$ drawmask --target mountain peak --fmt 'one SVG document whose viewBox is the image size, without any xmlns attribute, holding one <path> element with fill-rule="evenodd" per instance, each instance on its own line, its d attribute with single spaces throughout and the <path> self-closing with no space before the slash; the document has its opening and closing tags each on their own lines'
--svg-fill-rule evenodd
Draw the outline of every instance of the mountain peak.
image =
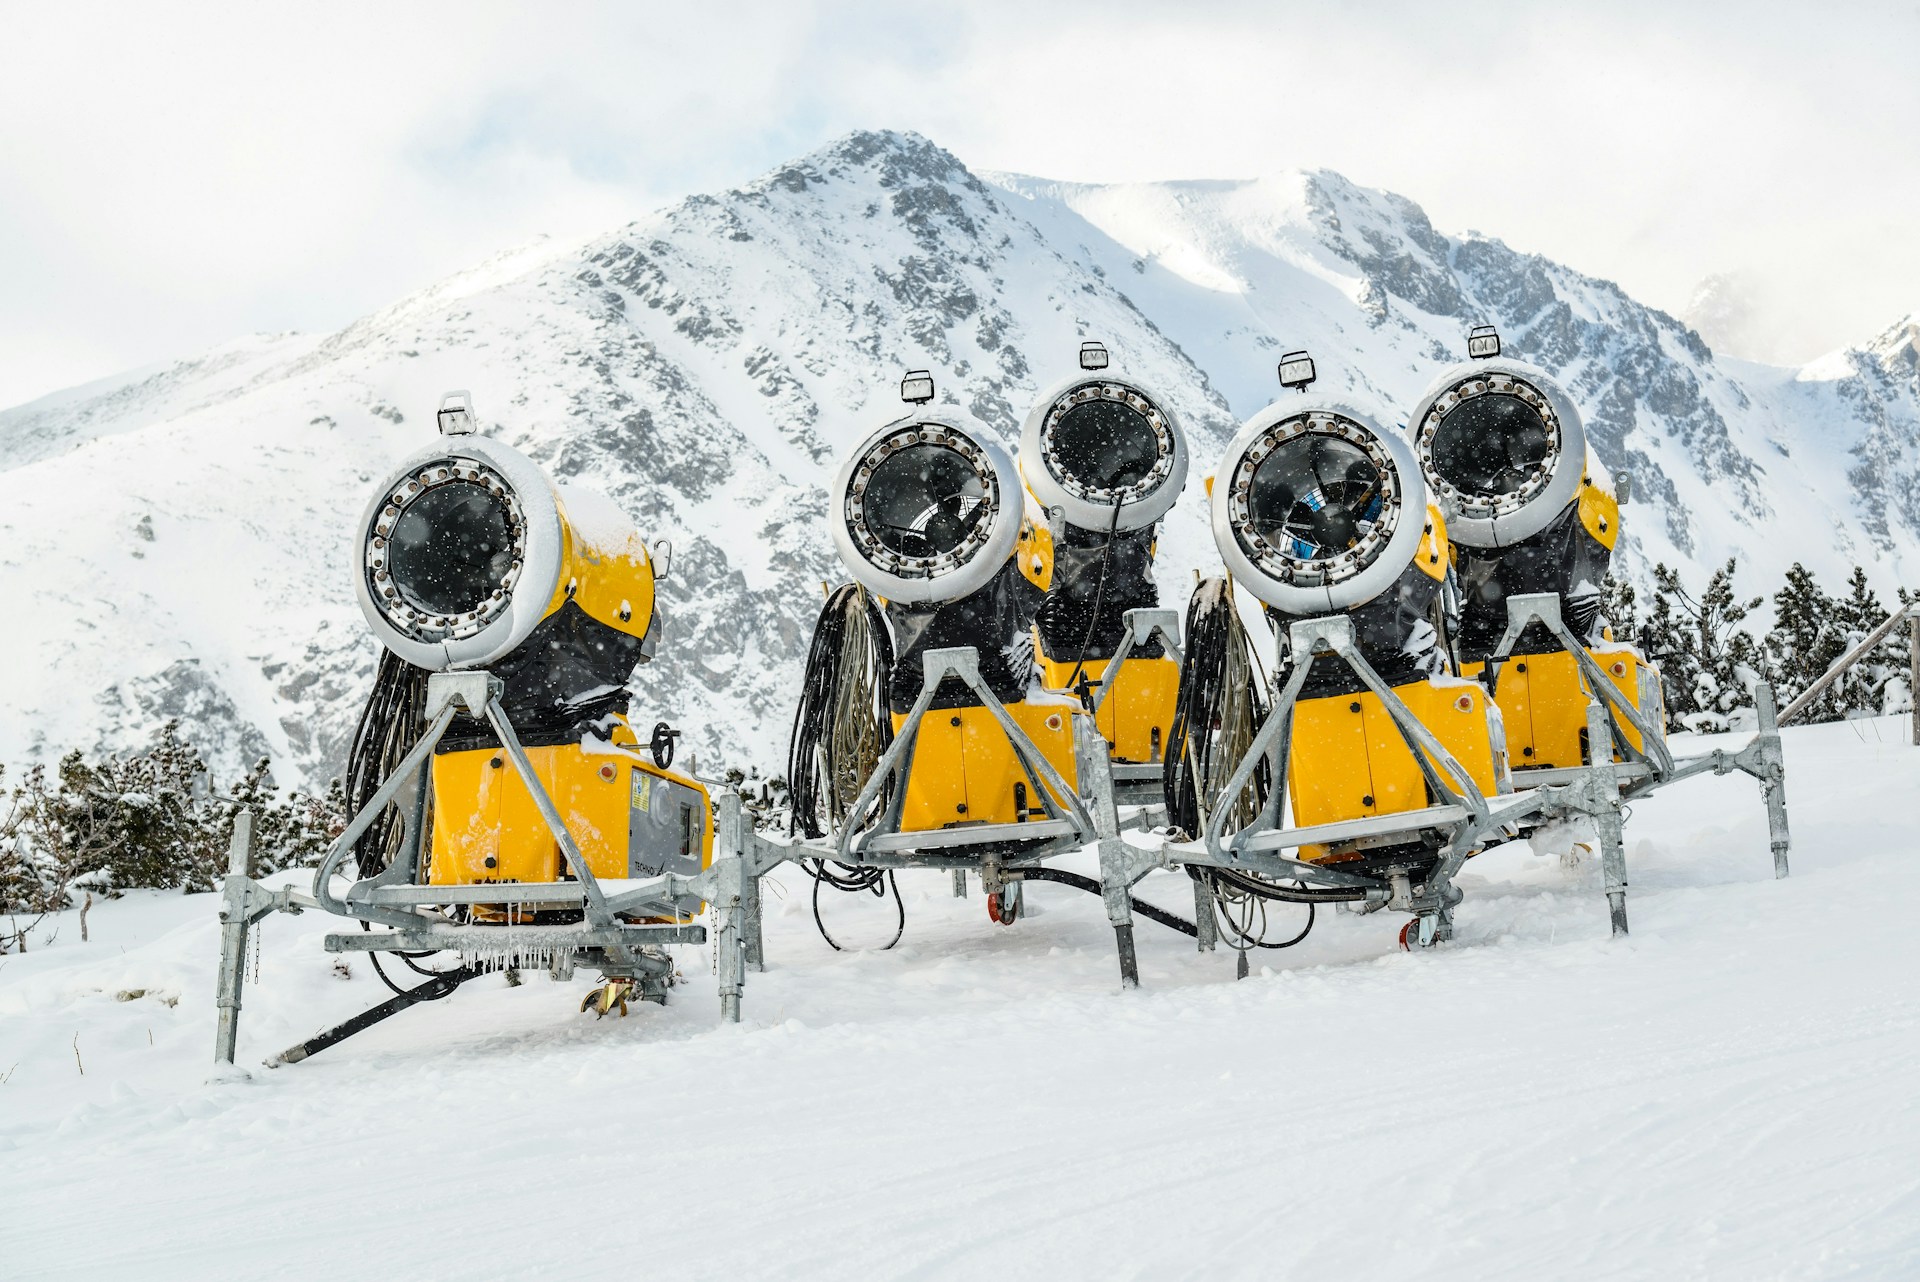
<svg viewBox="0 0 1920 1282">
<path fill-rule="evenodd" d="M 779 189 L 801 193 L 814 183 L 870 176 L 885 190 L 928 185 L 950 186 L 959 185 L 985 195 L 986 187 L 956 156 L 916 132 L 890 130 L 854 130 L 799 159 L 780 166 L 750 186 L 749 190 Z"/>
</svg>

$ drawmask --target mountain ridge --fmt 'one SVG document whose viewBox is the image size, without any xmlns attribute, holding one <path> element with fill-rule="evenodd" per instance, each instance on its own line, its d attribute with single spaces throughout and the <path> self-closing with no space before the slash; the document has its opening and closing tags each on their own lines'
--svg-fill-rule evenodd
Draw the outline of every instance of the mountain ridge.
<svg viewBox="0 0 1920 1282">
<path fill-rule="evenodd" d="M 351 603 L 347 528 L 377 477 L 424 438 L 441 391 L 471 388 L 484 426 L 566 481 L 600 487 L 678 553 L 661 595 L 670 627 L 658 661 L 636 675 L 636 716 L 682 723 L 695 753 L 777 769 L 821 581 L 841 577 L 825 535 L 825 483 L 839 454 L 896 410 L 892 388 L 906 366 L 934 368 L 942 402 L 965 408 L 1011 439 L 1039 387 L 1070 371 L 1079 341 L 1097 337 L 1188 422 L 1203 467 L 1244 417 L 1273 397 L 1273 361 L 1291 346 L 1313 351 L 1325 385 L 1400 409 L 1457 352 L 1469 321 L 1498 322 L 1510 352 L 1543 363 L 1567 380 L 1605 465 L 1634 474 L 1622 571 L 1677 560 L 1697 579 L 1730 550 L 1769 577 L 1797 558 L 1829 572 L 1858 558 L 1881 583 L 1920 571 L 1920 389 L 1911 316 L 1864 344 L 1797 371 L 1719 360 L 1695 332 L 1611 285 L 1483 236 L 1439 233 L 1415 203 L 1320 170 L 1241 180 L 1101 186 L 978 173 L 919 135 L 861 130 L 725 192 L 693 196 L 602 234 L 509 250 L 328 334 L 245 339 L 85 397 L 61 393 L 0 414 L 0 583 L 47 607 L 28 629 L 0 635 L 0 664 L 36 676 L 0 693 L 0 762 L 141 738 L 164 715 L 193 715 L 221 768 L 270 752 L 287 780 L 319 780 L 335 770 L 375 653 Z M 1172 602 L 1213 556 L 1196 485 L 1165 527 L 1162 581 Z M 1813 540 L 1794 557 L 1774 529 Z"/>
</svg>

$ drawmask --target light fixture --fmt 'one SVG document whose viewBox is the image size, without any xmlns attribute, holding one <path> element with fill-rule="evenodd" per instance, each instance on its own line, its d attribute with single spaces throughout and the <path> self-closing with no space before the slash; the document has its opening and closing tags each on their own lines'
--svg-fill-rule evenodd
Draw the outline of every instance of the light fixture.
<svg viewBox="0 0 1920 1282">
<path fill-rule="evenodd" d="M 1317 378 L 1314 362 L 1305 350 L 1287 353 L 1281 357 L 1278 368 L 1279 380 L 1283 388 L 1289 388 L 1304 392 Z"/>
<path fill-rule="evenodd" d="M 934 398 L 934 382 L 929 370 L 912 370 L 905 375 L 900 386 L 900 394 L 903 402 L 916 405 L 929 403 Z"/>
</svg>

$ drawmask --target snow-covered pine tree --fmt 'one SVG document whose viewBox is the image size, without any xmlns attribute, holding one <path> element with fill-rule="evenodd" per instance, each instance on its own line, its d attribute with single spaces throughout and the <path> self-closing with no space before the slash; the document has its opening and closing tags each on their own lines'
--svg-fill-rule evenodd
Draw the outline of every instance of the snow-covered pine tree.
<svg viewBox="0 0 1920 1282">
<path fill-rule="evenodd" d="M 1905 681 L 1909 667 L 1906 630 L 1896 628 L 1836 682 L 1840 716 L 1873 715 L 1907 709 Z M 1850 649 L 1884 624 L 1890 612 L 1869 586 L 1863 568 L 1856 566 L 1850 579 L 1848 594 L 1835 602 L 1839 627 L 1844 631 L 1843 646 Z M 1909 599 L 1902 590 L 1902 603 Z"/>
<path fill-rule="evenodd" d="M 1810 571 L 1797 561 L 1786 573 L 1784 585 L 1774 595 L 1774 625 L 1764 640 L 1767 673 L 1775 685 L 1782 708 L 1808 689 L 1848 647 L 1847 635 L 1840 619 L 1838 603 L 1822 589 Z M 1819 696 L 1803 716 L 1810 721 L 1833 720 L 1843 714 L 1838 691 L 1831 689 Z"/>
<path fill-rule="evenodd" d="M 1654 600 L 1636 638 L 1643 651 L 1661 665 L 1669 714 L 1699 733 L 1727 730 L 1735 712 L 1750 705 L 1750 686 L 1764 675 L 1765 659 L 1758 642 L 1739 624 L 1764 602 L 1759 596 L 1742 603 L 1733 592 L 1736 559 L 1715 570 L 1704 592 L 1697 599 L 1681 585 L 1677 572 L 1659 563 L 1654 568 Z"/>
</svg>

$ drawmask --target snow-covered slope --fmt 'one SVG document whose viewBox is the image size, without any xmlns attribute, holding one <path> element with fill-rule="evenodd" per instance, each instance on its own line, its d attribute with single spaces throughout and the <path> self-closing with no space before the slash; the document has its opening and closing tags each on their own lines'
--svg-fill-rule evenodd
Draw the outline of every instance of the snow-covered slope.
<svg viewBox="0 0 1920 1282">
<path fill-rule="evenodd" d="M 70 911 L 0 970 L 0 1270 L 16 1278 L 628 1278 L 649 1260 L 679 1279 L 956 1278 L 1449 1279 L 1909 1279 L 1920 1273 L 1920 1120 L 1911 1082 L 1920 1053 L 1920 881 L 1911 816 L 1920 805 L 1920 753 L 1887 718 L 1787 730 L 1785 746 L 1796 843 L 1792 877 L 1775 882 L 1756 787 L 1743 777 L 1696 778 L 1635 805 L 1628 827 L 1633 935 L 1611 941 L 1597 868 L 1505 848 L 1467 865 L 1458 942 L 1421 956 L 1396 950 L 1401 915 L 1326 914 L 1299 950 L 1263 955 L 1237 984 L 1230 956 L 1143 921 L 1140 991 L 1119 993 L 1111 933 L 1098 897 L 1039 883 L 1014 928 L 990 926 L 979 898 L 951 899 L 943 872 L 903 872 L 908 934 L 894 953 L 833 953 L 814 931 L 802 874 L 788 866 L 768 899 L 768 972 L 749 976 L 742 1026 L 720 1026 L 707 948 L 675 948 L 686 982 L 669 1006 L 597 1022 L 577 1008 L 591 981 L 482 979 L 294 1066 L 211 1087 L 216 897 L 144 894 L 94 907 L 86 944 Z M 317 937 L 339 923 L 312 913 L 269 919 L 241 1019 L 241 1060 L 249 1065 L 387 996 L 361 956 L 340 979 Z M 892 905 L 836 896 L 824 908 L 842 939 L 884 940 Z M 1191 903 L 1184 876 L 1154 873 L 1140 893 L 1178 911 Z"/>
<path fill-rule="evenodd" d="M 840 577 L 824 534 L 824 486 L 837 455 L 894 411 L 899 372 L 930 365 L 946 399 L 1012 434 L 1038 387 L 1068 371 L 1081 338 L 1101 338 L 1129 372 L 1162 389 L 1196 432 L 1203 467 L 1235 423 L 1268 399 L 1275 356 L 1292 345 L 1312 348 L 1326 379 L 1402 409 L 1478 320 L 1500 323 L 1510 348 L 1565 373 L 1608 465 L 1633 471 L 1642 499 L 1629 513 L 1630 563 L 1660 557 L 1702 566 L 1736 551 L 1771 581 L 1794 558 L 1829 573 L 1863 559 L 1880 584 L 1920 577 L 1920 429 L 1912 325 L 1800 373 L 1717 361 L 1693 333 L 1607 284 L 1479 237 L 1442 237 L 1411 202 L 1320 172 L 1241 182 L 1089 187 L 977 175 L 916 135 L 860 132 L 735 191 L 697 197 L 587 242 L 544 243 L 502 256 L 328 336 L 245 339 L 200 359 L 59 394 L 0 415 L 0 590 L 26 622 L 0 631 L 0 762 L 96 743 L 136 743 L 163 716 L 182 715 L 225 773 L 256 752 L 273 753 L 286 782 L 334 773 L 375 652 L 351 604 L 345 532 L 378 475 L 431 432 L 431 411 L 443 390 L 471 388 L 483 423 L 570 482 L 600 486 L 679 552 L 663 594 L 670 632 L 640 691 L 637 714 L 676 721 L 704 762 L 778 763 L 821 580 Z M 1165 580 L 1180 597 L 1188 569 L 1213 561 L 1195 485 L 1168 525 Z"/>
</svg>

